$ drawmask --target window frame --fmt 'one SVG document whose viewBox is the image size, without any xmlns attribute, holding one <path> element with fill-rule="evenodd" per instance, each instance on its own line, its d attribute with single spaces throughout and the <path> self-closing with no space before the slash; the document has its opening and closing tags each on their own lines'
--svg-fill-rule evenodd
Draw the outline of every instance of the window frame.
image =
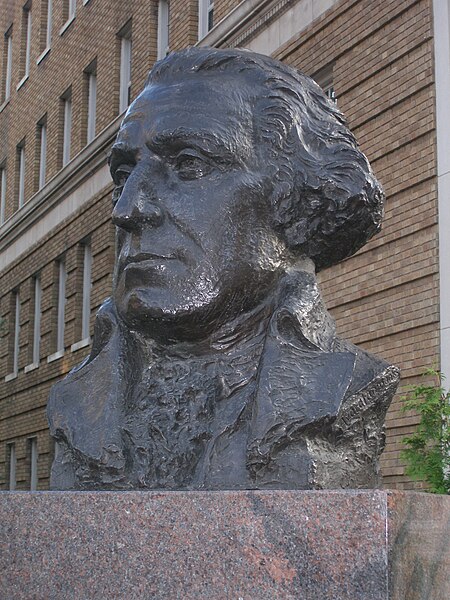
<svg viewBox="0 0 450 600">
<path fill-rule="evenodd" d="M 12 26 L 5 32 L 4 39 L 4 69 L 2 85 L 2 107 L 8 103 L 10 99 L 11 94 L 12 80 Z"/>
<path fill-rule="evenodd" d="M 91 296 L 92 286 L 92 247 L 90 241 L 83 243 L 83 271 L 82 294 L 81 334 L 81 340 L 89 339 L 90 335 Z"/>
<path fill-rule="evenodd" d="M 45 185 L 46 179 L 47 153 L 47 121 L 44 117 L 38 124 L 39 133 L 38 131 L 39 155 L 39 162 L 38 185 L 38 190 L 42 189 Z"/>
<path fill-rule="evenodd" d="M 23 75 L 17 86 L 17 90 L 19 90 L 29 77 L 29 73 L 31 56 L 31 46 L 32 24 L 32 4 L 30 0 L 24 6 L 22 10 L 22 45 L 25 44 L 25 48 L 22 49 L 24 61 L 23 66 Z"/>
<path fill-rule="evenodd" d="M 214 25 L 214 0 L 199 0 L 198 5 L 198 39 L 201 40 L 213 29 Z"/>
<path fill-rule="evenodd" d="M 34 365 L 39 365 L 40 359 L 41 326 L 42 308 L 42 283 L 40 274 L 36 274 L 33 278 L 34 282 L 34 313 L 33 330 L 32 363 Z"/>
<path fill-rule="evenodd" d="M 63 105 L 63 116 L 62 139 L 62 167 L 66 166 L 70 162 L 71 156 L 71 147 L 72 125 L 72 93 L 70 87 L 63 95 L 61 98 Z"/>
<path fill-rule="evenodd" d="M 6 174 L 6 164 L 2 164 L 0 167 L 0 226 L 4 224 L 6 220 L 5 216 L 6 214 L 6 181 L 7 183 Z"/>
<path fill-rule="evenodd" d="M 56 354 L 64 353 L 65 349 L 64 339 L 65 333 L 65 318 L 66 296 L 66 290 L 67 274 L 65 257 L 62 257 L 57 261 L 58 265 L 58 286 L 57 309 L 57 319 L 56 342 Z"/>
<path fill-rule="evenodd" d="M 41 10 L 46 10 L 46 13 L 44 21 L 45 23 L 45 44 L 42 43 L 42 32 L 40 41 L 41 45 L 41 53 L 38 58 L 36 62 L 38 65 L 48 53 L 51 48 L 52 37 L 53 19 L 53 0 L 46 0 L 46 4 L 41 0 Z M 43 20 L 42 15 L 41 16 L 41 25 Z"/>
<path fill-rule="evenodd" d="M 27 439 L 28 448 L 29 456 L 29 481 L 30 491 L 36 491 L 38 484 L 38 441 L 37 436 L 32 436 Z"/>
<path fill-rule="evenodd" d="M 86 137 L 88 145 L 95 137 L 96 133 L 96 118 L 97 96 L 97 74 L 95 69 L 87 72 L 87 110 L 87 116 Z"/>
<path fill-rule="evenodd" d="M 16 446 L 15 442 L 9 442 L 6 444 L 7 450 L 7 454 L 8 476 L 8 489 L 11 491 L 15 491 L 17 486 L 17 461 Z"/>
<path fill-rule="evenodd" d="M 168 0 L 159 0 L 158 7 L 158 19 L 157 42 L 157 60 L 160 60 L 168 54 L 169 48 L 169 23 L 170 5 Z"/>
<path fill-rule="evenodd" d="M 22 208 L 25 203 L 25 184 L 26 164 L 25 143 L 24 139 L 17 147 L 17 158 L 18 162 L 17 171 L 18 182 L 17 195 L 17 203 L 18 209 Z"/>
<path fill-rule="evenodd" d="M 76 0 L 65 0 L 63 7 L 63 17 L 65 14 L 66 18 L 60 30 L 59 35 L 62 36 L 69 27 L 76 17 Z"/>
<path fill-rule="evenodd" d="M 126 110 L 130 104 L 131 96 L 131 84 L 132 62 L 132 30 L 131 21 L 124 26 L 119 34 L 120 44 L 120 58 L 119 81 L 119 115 Z"/>
<path fill-rule="evenodd" d="M 14 313 L 14 325 L 13 348 L 13 352 L 12 373 L 17 376 L 19 369 L 20 347 L 20 291 L 18 290 L 13 291 L 14 299 L 13 303 Z"/>
</svg>

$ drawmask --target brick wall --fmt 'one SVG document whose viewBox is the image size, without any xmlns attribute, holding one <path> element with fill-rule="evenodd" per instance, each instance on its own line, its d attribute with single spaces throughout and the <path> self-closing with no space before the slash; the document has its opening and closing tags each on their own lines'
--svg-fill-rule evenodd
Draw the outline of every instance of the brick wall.
<svg viewBox="0 0 450 600">
<path fill-rule="evenodd" d="M 7 487 L 7 441 L 16 443 L 18 489 L 26 489 L 29 484 L 29 459 L 26 454 L 28 436 L 37 435 L 39 458 L 39 488 L 47 488 L 52 449 L 48 433 L 45 408 L 50 386 L 88 353 L 87 347 L 71 353 L 70 347 L 80 339 L 80 285 L 82 274 L 80 259 L 80 243 L 89 237 L 92 247 L 92 270 L 91 321 L 104 298 L 110 294 L 113 257 L 113 230 L 109 218 L 111 205 L 109 188 L 92 199 L 80 210 L 0 273 L 0 314 L 4 320 L 0 349 L 0 487 Z M 132 97 L 138 93 L 156 56 L 157 16 L 157 0 L 143 3 L 137 0 L 128 3 L 90 2 L 85 5 L 78 1 L 75 19 L 60 36 L 65 21 L 61 2 L 53 2 L 53 30 L 50 50 L 40 63 L 36 62 L 43 49 L 43 28 L 47 25 L 42 13 L 43 2 L 34 0 L 32 6 L 32 39 L 28 80 L 17 90 L 21 74 L 20 70 L 22 2 L 2 2 L 0 21 L 1 34 L 13 25 L 13 69 L 10 101 L 0 113 L 0 164 L 7 164 L 7 194 L 6 219 L 17 211 L 17 190 L 18 184 L 16 146 L 24 138 L 26 146 L 25 199 L 29 200 L 37 190 L 38 122 L 45 114 L 47 119 L 47 182 L 58 173 L 62 165 L 62 132 L 61 97 L 69 87 L 72 93 L 72 120 L 71 157 L 77 155 L 86 145 L 86 69 L 95 59 L 97 64 L 97 96 L 96 133 L 102 131 L 118 114 L 120 43 L 117 36 L 123 26 L 131 19 L 132 37 Z M 59 360 L 47 364 L 47 356 L 55 353 L 58 287 L 58 271 L 55 261 L 62 255 L 65 259 L 67 274 L 65 319 L 65 355 Z M 31 362 L 34 318 L 33 276 L 39 272 L 42 285 L 40 367 L 25 374 L 22 370 Z M 20 345 L 18 378 L 5 382 L 4 377 L 11 371 L 12 335 L 14 312 L 11 308 L 12 292 L 16 288 L 20 293 Z"/>
<path fill-rule="evenodd" d="M 402 387 L 388 414 L 388 440 L 382 463 L 385 485 L 392 487 L 421 487 L 406 478 L 399 456 L 400 440 L 418 423 L 415 415 L 399 413 L 399 398 L 408 384 L 416 382 L 424 368 L 438 361 L 439 340 L 434 88 L 432 56 L 431 0 L 343 0 L 276 52 L 276 56 L 312 75 L 331 65 L 338 103 L 388 194 L 383 232 L 350 259 L 319 274 L 324 294 L 342 335 L 402 367 Z M 0 487 L 7 487 L 7 442 L 16 442 L 18 488 L 28 488 L 27 437 L 37 434 L 39 454 L 39 488 L 46 488 L 52 451 L 46 423 L 45 406 L 50 386 L 88 353 L 87 346 L 71 353 L 70 348 L 80 337 L 81 242 L 90 237 L 93 255 L 92 273 L 91 324 L 98 306 L 110 292 L 114 242 L 110 219 L 110 185 L 0 273 L 0 314 L 5 320 L 0 343 Z M 47 181 L 61 169 L 61 95 L 71 86 L 73 107 L 72 158 L 86 146 L 86 88 L 84 69 L 97 60 L 97 135 L 118 115 L 120 42 L 117 35 L 130 18 L 133 44 L 131 97 L 137 94 L 156 55 L 157 1 L 119 3 L 96 0 L 84 5 L 78 1 L 75 21 L 59 36 L 64 20 L 60 3 L 54 2 L 54 26 L 51 50 L 39 64 L 35 62 L 42 50 L 42 33 L 39 29 L 41 0 L 34 0 L 32 10 L 34 27 L 29 78 L 18 91 L 19 67 L 15 58 L 10 102 L 0 113 L 0 166 L 7 160 L 7 218 L 17 207 L 16 145 L 26 139 L 26 200 L 36 192 L 37 122 L 47 114 Z M 170 49 L 175 50 L 197 42 L 197 0 L 172 0 L 170 8 Z M 67 270 L 65 356 L 48 364 L 47 357 L 55 352 L 58 286 L 56 260 L 64 254 Z M 24 374 L 23 369 L 32 361 L 33 277 L 39 271 L 42 283 L 40 367 Z M 19 377 L 5 383 L 4 378 L 11 370 L 12 291 L 19 288 L 21 303 Z M 1 34 L 13 23 L 13 57 L 19 56 L 22 2 L 2 0 L 6 10 L 0 12 Z M 215 23 L 239 3 L 235 0 L 215 0 Z"/>
<path fill-rule="evenodd" d="M 426 367 L 439 364 L 439 305 L 434 88 L 433 71 L 432 6 L 429 0 L 405 0 L 397 2 L 382 0 L 343 0 L 295 39 L 291 40 L 275 55 L 311 75 L 332 63 L 334 84 L 339 107 L 345 114 L 352 129 L 384 187 L 387 197 L 383 231 L 353 257 L 320 274 L 320 279 L 327 303 L 336 319 L 340 334 L 399 366 L 402 371 L 402 383 L 387 416 L 387 446 L 382 458 L 382 468 L 385 486 L 401 488 L 420 487 L 407 479 L 399 454 L 402 439 L 417 423 L 416 415 L 400 413 L 400 399 L 407 385 L 416 383 Z"/>
<path fill-rule="evenodd" d="M 82 360 L 89 350 L 88 346 L 72 352 L 70 346 L 80 340 L 80 299 L 82 280 L 81 244 L 89 238 L 92 248 L 91 330 L 96 310 L 110 293 L 114 248 L 113 228 L 110 222 L 111 185 L 100 193 L 0 273 L 0 316 L 5 320 L 0 336 L 0 488 L 8 488 L 7 443 L 15 442 L 17 462 L 17 489 L 28 489 L 29 481 L 28 437 L 37 435 L 39 456 L 39 490 L 47 487 L 53 447 L 48 434 L 45 406 L 51 385 Z M 4 32 L 13 24 L 13 72 L 10 101 L 0 113 L 0 165 L 7 165 L 7 194 L 6 219 L 17 211 L 18 176 L 16 146 L 23 139 L 26 144 L 26 166 L 25 199 L 29 200 L 37 190 L 38 122 L 46 114 L 47 130 L 47 182 L 62 168 L 63 107 L 61 97 L 70 87 L 72 102 L 71 159 L 86 146 L 86 68 L 96 60 L 97 89 L 96 133 L 101 132 L 118 114 L 119 98 L 120 46 L 119 32 L 127 23 L 131 24 L 132 51 L 131 92 L 132 99 L 140 91 L 150 68 L 156 58 L 158 1 L 119 3 L 100 1 L 83 4 L 78 1 L 75 20 L 59 35 L 65 21 L 62 3 L 54 3 L 51 51 L 37 64 L 43 45 L 43 28 L 46 24 L 40 0 L 34 0 L 32 7 L 33 25 L 29 79 L 16 91 L 21 73 L 18 58 L 21 51 L 20 29 L 23 3 L 11 0 L 0 16 L 0 31 Z M 197 42 L 197 3 L 172 0 L 171 8 L 170 44 L 173 49 Z M 65 355 L 49 364 L 46 359 L 56 351 L 58 284 L 57 259 L 64 257 L 67 272 L 64 343 Z M 40 274 L 42 287 L 40 361 L 39 367 L 24 374 L 24 368 L 31 362 L 34 318 L 34 276 Z M 15 309 L 11 306 L 13 290 L 18 290 L 20 299 L 20 335 L 19 370 L 17 378 L 4 381 L 11 369 Z"/>
<path fill-rule="evenodd" d="M 77 307 L 80 303 L 80 274 L 82 278 L 82 264 L 79 259 L 80 246 L 89 231 L 92 251 L 91 332 L 96 310 L 111 290 L 111 274 L 113 262 L 114 232 L 110 220 L 110 189 L 90 201 L 83 209 L 64 222 L 35 247 L 19 258 L 7 272 L 2 273 L 2 290 L 0 313 L 6 322 L 3 333 L 0 355 L 0 403 L 2 408 L 0 424 L 0 440 L 16 441 L 18 489 L 26 489 L 27 483 L 26 460 L 26 439 L 35 432 L 38 437 L 39 463 L 39 488 L 47 488 L 51 448 L 49 442 L 45 408 L 50 386 L 81 360 L 89 352 L 87 347 L 71 352 L 70 346 L 80 340 L 80 328 L 76 328 Z M 56 350 L 56 338 L 58 270 L 55 266 L 55 259 L 61 256 L 63 249 L 67 271 L 64 344 L 67 351 L 61 359 L 47 363 L 47 356 L 51 356 Z M 7 344 L 9 323 L 14 317 L 11 304 L 11 294 L 7 290 L 18 289 L 20 296 L 20 336 L 19 375 L 15 380 L 4 382 L 4 376 L 9 372 Z M 42 288 L 40 362 L 39 368 L 25 374 L 22 370 L 31 362 L 33 317 L 34 305 L 32 298 L 32 277 L 36 272 L 40 273 Z M 6 465 L 2 465 L 0 485 L 5 485 Z M 1 448 L 0 463 L 5 460 L 6 452 Z"/>
<path fill-rule="evenodd" d="M 241 0 L 214 0 L 214 26 L 220 21 L 232 10 L 241 3 Z"/>
<path fill-rule="evenodd" d="M 171 0 L 170 5 L 170 22 L 169 45 L 172 52 L 195 44 L 198 40 L 198 0 Z"/>
</svg>

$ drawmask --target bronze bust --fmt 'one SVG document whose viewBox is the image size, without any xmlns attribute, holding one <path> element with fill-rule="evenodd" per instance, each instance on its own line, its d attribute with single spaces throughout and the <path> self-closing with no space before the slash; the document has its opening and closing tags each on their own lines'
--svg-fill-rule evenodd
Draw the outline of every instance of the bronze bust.
<svg viewBox="0 0 450 600">
<path fill-rule="evenodd" d="M 52 389 L 48 406 L 50 429 L 58 445 L 50 483 L 54 489 L 221 489 L 374 487 L 379 484 L 378 460 L 384 446 L 384 417 L 399 380 L 398 369 L 339 338 L 320 297 L 314 273 L 357 252 L 381 227 L 384 194 L 341 114 L 310 78 L 271 58 L 242 50 L 191 48 L 168 56 L 153 67 L 143 90 L 127 111 L 109 159 L 114 185 L 112 218 L 117 230 L 117 255 L 112 294 L 97 314 L 91 355 Z"/>
</svg>

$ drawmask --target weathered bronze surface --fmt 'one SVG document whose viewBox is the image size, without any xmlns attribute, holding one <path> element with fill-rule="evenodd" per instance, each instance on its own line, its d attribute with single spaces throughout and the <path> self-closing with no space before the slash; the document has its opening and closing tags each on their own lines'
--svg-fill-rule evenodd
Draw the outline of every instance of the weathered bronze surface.
<svg viewBox="0 0 450 600">
<path fill-rule="evenodd" d="M 398 369 L 337 337 L 334 324 L 321 299 L 314 273 L 351 255 L 380 229 L 385 196 L 340 113 L 310 78 L 270 58 L 246 51 L 194 48 L 172 54 L 153 67 L 143 91 L 128 109 L 111 153 L 110 166 L 115 185 L 112 219 L 117 229 L 117 255 L 112 295 L 97 314 L 91 355 L 51 390 L 48 408 L 51 431 L 57 443 L 51 483 L 53 489 L 211 489 L 375 487 L 379 484 L 378 460 L 384 446 L 384 416 L 400 379 Z"/>
</svg>

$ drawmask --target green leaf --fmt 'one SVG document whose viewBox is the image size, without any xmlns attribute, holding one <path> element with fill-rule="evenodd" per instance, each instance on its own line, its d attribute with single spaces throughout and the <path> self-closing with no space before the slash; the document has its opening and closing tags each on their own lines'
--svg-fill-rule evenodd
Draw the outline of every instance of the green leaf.
<svg viewBox="0 0 450 600">
<path fill-rule="evenodd" d="M 422 376 L 434 379 L 434 383 L 411 386 L 408 390 L 408 395 L 402 398 L 402 412 L 415 411 L 420 417 L 420 421 L 414 434 L 405 437 L 402 441 L 407 448 L 400 453 L 407 465 L 405 471 L 407 475 L 416 480 L 426 481 L 430 487 L 425 491 L 440 494 L 450 494 L 450 394 L 445 391 L 442 384 L 444 379 L 440 372 L 429 368 Z"/>
</svg>

